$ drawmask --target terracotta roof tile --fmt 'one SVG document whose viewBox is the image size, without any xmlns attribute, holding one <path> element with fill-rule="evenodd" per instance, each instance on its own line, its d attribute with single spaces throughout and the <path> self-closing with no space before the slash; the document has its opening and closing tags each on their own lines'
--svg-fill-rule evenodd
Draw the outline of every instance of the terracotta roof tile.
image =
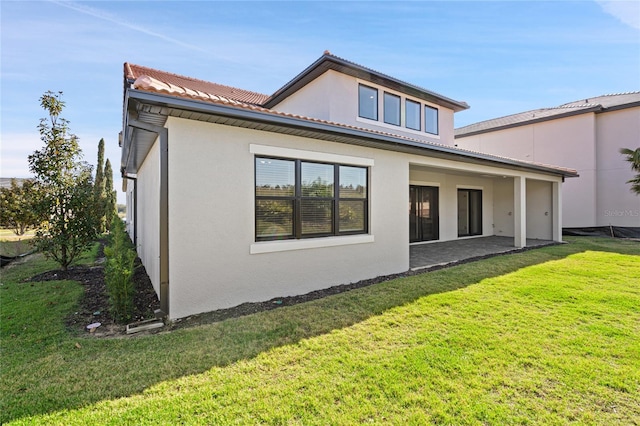
<svg viewBox="0 0 640 426">
<path fill-rule="evenodd" d="M 140 77 L 147 76 L 159 81 L 181 88 L 217 95 L 228 99 L 251 104 L 261 105 L 269 96 L 267 95 L 197 79 L 167 72 L 133 64 L 124 63 L 125 78 L 133 82 Z"/>
<path fill-rule="evenodd" d="M 465 154 L 480 155 L 492 157 L 499 161 L 516 161 L 523 164 L 543 167 L 572 174 L 577 174 L 576 170 L 568 168 L 521 160 L 516 160 L 512 158 L 444 145 L 391 133 L 353 126 L 341 123 L 272 110 L 253 104 L 232 99 L 221 95 L 174 84 L 170 81 L 164 81 L 148 75 L 142 75 L 133 82 L 133 88 L 141 90 L 212 103 L 219 104 L 266 113 L 274 115 L 295 118 L 307 121 L 326 124 L 342 128 L 355 130 L 368 133 L 387 136 L 412 142 L 417 142 L 426 146 L 442 147 Z"/>
</svg>

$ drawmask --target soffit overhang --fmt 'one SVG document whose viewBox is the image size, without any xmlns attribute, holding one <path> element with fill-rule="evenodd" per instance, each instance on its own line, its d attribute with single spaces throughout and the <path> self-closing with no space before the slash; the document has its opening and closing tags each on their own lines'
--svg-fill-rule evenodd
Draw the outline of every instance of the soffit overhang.
<svg viewBox="0 0 640 426">
<path fill-rule="evenodd" d="M 356 128 L 343 127 L 332 124 L 256 110 L 206 102 L 132 89 L 128 89 L 125 99 L 125 126 L 123 139 L 121 168 L 123 175 L 136 173 L 159 135 L 150 131 L 132 127 L 128 122 L 137 121 L 163 127 L 168 117 L 173 117 L 283 134 L 418 155 L 467 163 L 506 168 L 512 170 L 541 173 L 555 176 L 570 177 L 579 176 L 574 170 L 529 163 L 482 153 L 471 152 L 457 148 L 409 140 L 386 134 L 372 133 Z"/>
</svg>

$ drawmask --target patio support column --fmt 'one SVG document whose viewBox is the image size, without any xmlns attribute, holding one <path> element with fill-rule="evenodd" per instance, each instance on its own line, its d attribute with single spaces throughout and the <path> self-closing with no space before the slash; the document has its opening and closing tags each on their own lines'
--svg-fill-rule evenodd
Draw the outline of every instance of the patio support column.
<svg viewBox="0 0 640 426">
<path fill-rule="evenodd" d="M 514 246 L 517 248 L 522 248 L 526 246 L 526 177 L 516 176 L 514 179 Z"/>
<path fill-rule="evenodd" d="M 552 219 L 553 223 L 552 228 L 553 228 L 552 235 L 554 241 L 558 242 L 562 242 L 562 181 L 552 182 L 552 213 L 553 217 Z"/>
</svg>

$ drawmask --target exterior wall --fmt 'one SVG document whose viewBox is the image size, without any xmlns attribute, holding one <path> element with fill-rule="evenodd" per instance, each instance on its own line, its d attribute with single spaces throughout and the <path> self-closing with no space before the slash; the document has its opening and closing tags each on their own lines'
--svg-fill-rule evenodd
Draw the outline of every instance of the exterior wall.
<svg viewBox="0 0 640 426">
<path fill-rule="evenodd" d="M 482 214 L 482 236 L 489 236 L 494 235 L 493 224 L 493 179 L 475 176 L 444 172 L 420 166 L 412 165 L 410 172 L 410 184 L 425 186 L 435 186 L 439 188 L 439 241 L 445 241 L 458 239 L 457 205 L 458 201 L 457 194 L 459 189 L 478 189 L 482 190 L 483 209 Z"/>
<path fill-rule="evenodd" d="M 563 186 L 563 227 L 581 227 L 596 226 L 597 201 L 596 196 L 596 114 L 587 113 L 574 116 L 465 137 L 458 138 L 454 141 L 460 148 L 496 154 L 516 159 L 560 166 L 576 169 L 580 177 L 567 179 Z"/>
<path fill-rule="evenodd" d="M 382 115 L 383 107 L 383 91 L 398 95 L 405 96 L 401 93 L 367 81 L 363 81 L 351 76 L 329 70 L 273 108 L 278 111 L 301 115 L 384 132 L 388 132 L 429 142 L 453 145 L 453 110 L 429 103 L 425 104 L 438 108 L 439 112 L 439 135 L 431 135 L 423 131 L 416 131 L 400 126 L 386 124 L 381 120 L 375 121 L 358 117 L 358 87 L 359 83 L 372 87 L 378 88 L 378 112 Z M 404 122 L 404 97 L 401 103 L 401 122 Z M 425 102 L 417 98 L 409 97 L 424 104 Z M 422 121 L 424 121 L 424 111 L 422 111 Z"/>
<path fill-rule="evenodd" d="M 170 317 L 174 318 L 284 296 L 301 294 L 331 286 L 404 271 L 409 268 L 409 183 L 439 182 L 441 188 L 440 215 L 440 241 L 457 239 L 457 188 L 483 189 L 483 235 L 494 235 L 494 185 L 497 180 L 513 181 L 514 175 L 557 183 L 557 177 L 413 155 L 200 122 L 170 117 L 167 123 L 169 131 L 169 271 Z M 255 242 L 254 157 L 268 152 L 293 152 L 295 158 L 318 160 L 321 156 L 332 162 L 351 164 L 366 162 L 369 166 L 369 235 L 363 235 L 263 242 Z M 138 174 L 139 220 L 143 261 L 156 287 L 158 264 L 158 149 L 155 145 Z M 501 193 L 499 202 L 504 204 L 509 195 Z"/>
<path fill-rule="evenodd" d="M 637 149 L 640 145 L 640 107 L 636 107 L 603 113 L 596 115 L 596 131 L 597 143 L 596 147 L 597 169 L 597 201 L 596 226 L 606 226 L 610 225 L 636 227 L 640 227 L 640 196 L 630 192 L 630 185 L 625 182 L 633 178 L 634 174 L 624 156 L 619 153 L 620 148 Z"/>
<path fill-rule="evenodd" d="M 301 294 L 339 284 L 405 271 L 409 266 L 408 219 L 407 215 L 409 170 L 406 156 L 391 152 L 306 139 L 297 137 L 199 122 L 170 118 L 167 124 L 169 131 L 169 173 L 170 317 L 177 318 L 196 313 L 234 306 L 244 302 L 264 301 L 274 297 Z M 256 243 L 254 225 L 254 157 L 250 146 L 257 143 L 267 146 L 365 158 L 375 161 L 370 170 L 370 236 L 331 237 L 323 239 L 292 240 Z M 343 243 L 350 241 L 354 244 L 301 249 L 310 243 Z M 259 252 L 276 247 L 284 251 Z"/>
<path fill-rule="evenodd" d="M 493 209 L 494 213 L 494 235 L 501 236 L 514 237 L 514 185 L 513 178 L 506 178 L 502 179 L 494 179 L 494 205 Z"/>
<path fill-rule="evenodd" d="M 159 231 L 160 161 L 159 143 L 157 140 L 139 169 L 137 176 L 138 213 L 137 236 L 137 250 L 157 294 L 159 294 L 160 286 L 159 265 Z"/>
</svg>

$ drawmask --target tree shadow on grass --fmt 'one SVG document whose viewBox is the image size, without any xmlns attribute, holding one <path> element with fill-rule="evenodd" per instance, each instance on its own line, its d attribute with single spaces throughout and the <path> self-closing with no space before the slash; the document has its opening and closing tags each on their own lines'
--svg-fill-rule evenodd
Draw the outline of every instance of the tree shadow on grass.
<svg viewBox="0 0 640 426">
<path fill-rule="evenodd" d="M 27 415 L 36 415 L 75 409 L 104 400 L 134 395 L 158 383 L 204 372 L 214 367 L 224 367 L 239 361 L 253 358 L 266 351 L 354 325 L 391 309 L 412 303 L 421 298 L 465 288 L 486 279 L 514 272 L 522 268 L 561 259 L 573 254 L 590 250 L 640 255 L 640 242 L 623 243 L 597 239 L 569 238 L 569 244 L 546 247 L 516 254 L 507 254 L 431 272 L 408 273 L 406 277 L 384 277 L 374 284 L 358 283 L 348 291 L 331 290 L 336 294 L 310 294 L 304 303 L 296 303 L 289 297 L 265 302 L 279 309 L 264 309 L 255 313 L 249 312 L 257 306 L 240 308 L 236 313 L 246 310 L 246 315 L 222 318 L 230 312 L 221 312 L 199 315 L 171 326 L 166 330 L 152 335 L 117 339 L 72 339 L 60 344 L 61 355 L 66 361 L 53 367 L 48 366 L 46 359 L 51 353 L 43 354 L 43 358 L 33 363 L 35 368 L 49 368 L 49 375 L 56 377 L 51 385 L 39 386 L 31 391 L 22 386 L 20 398 L 5 397 L 5 405 L 22 404 L 21 409 L 5 412 L 3 422 Z M 79 341 L 82 349 L 71 348 Z M 39 403 L 43 398 L 47 399 L 46 404 Z"/>
</svg>

